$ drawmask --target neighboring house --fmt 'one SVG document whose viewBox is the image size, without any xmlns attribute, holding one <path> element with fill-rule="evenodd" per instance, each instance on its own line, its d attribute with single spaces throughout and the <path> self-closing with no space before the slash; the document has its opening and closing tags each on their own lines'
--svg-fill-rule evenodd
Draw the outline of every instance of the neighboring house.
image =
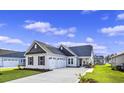
<svg viewBox="0 0 124 93">
<path fill-rule="evenodd" d="M 21 52 L 9 50 L 0 49 L 0 67 L 15 67 L 19 65 L 24 65 L 25 63 L 25 61 L 24 52 Z"/>
<path fill-rule="evenodd" d="M 118 53 L 120 54 L 113 55 L 111 58 L 110 63 L 113 65 L 111 66 L 116 66 L 121 64 L 124 63 L 124 53 Z"/>
<path fill-rule="evenodd" d="M 90 45 L 81 46 L 67 47 L 63 45 L 59 45 L 61 46 L 58 48 L 52 46 L 44 43 L 42 42 L 36 41 L 35 40 L 26 52 L 25 54 L 26 60 L 26 68 L 44 69 L 52 69 L 65 67 L 69 66 L 67 67 L 76 67 L 83 66 L 85 64 L 90 64 L 88 63 L 94 64 L 93 61 L 94 63 L 93 56 L 93 47 Z"/>
<path fill-rule="evenodd" d="M 105 64 L 105 61 L 104 56 L 94 56 L 94 63 L 97 64 Z"/>
</svg>

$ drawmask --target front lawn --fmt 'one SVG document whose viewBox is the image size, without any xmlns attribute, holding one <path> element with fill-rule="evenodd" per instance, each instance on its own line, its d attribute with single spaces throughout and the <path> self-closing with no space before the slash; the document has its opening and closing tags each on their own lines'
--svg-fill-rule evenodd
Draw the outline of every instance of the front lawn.
<svg viewBox="0 0 124 93">
<path fill-rule="evenodd" d="M 16 68 L 0 68 L 0 74 L 1 72 L 0 77 L 0 83 L 5 82 L 12 80 L 13 80 L 24 77 L 29 76 L 36 74 L 42 73 L 45 71 L 41 71 L 27 70 L 19 70 Z"/>
<path fill-rule="evenodd" d="M 110 65 L 96 65 L 93 72 L 92 73 L 88 73 L 83 77 L 85 78 L 89 78 L 94 80 L 98 82 L 99 83 L 124 83 L 124 72 L 116 71 L 111 69 Z"/>
</svg>

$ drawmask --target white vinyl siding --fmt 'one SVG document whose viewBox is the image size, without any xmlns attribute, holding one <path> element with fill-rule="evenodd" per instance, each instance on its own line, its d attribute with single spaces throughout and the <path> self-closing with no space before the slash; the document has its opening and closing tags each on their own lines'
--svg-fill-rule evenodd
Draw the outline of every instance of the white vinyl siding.
<svg viewBox="0 0 124 93">
<path fill-rule="evenodd" d="M 43 53 L 41 54 L 34 54 L 26 55 L 26 64 L 26 68 L 33 68 L 36 69 L 34 68 L 39 69 L 50 69 L 61 68 L 66 67 L 66 56 L 58 55 Z M 45 57 L 45 65 L 38 65 L 38 57 L 40 57 L 43 56 Z M 28 62 L 28 57 L 33 57 L 34 59 L 34 65 L 29 65 L 27 64 Z"/>
<path fill-rule="evenodd" d="M 112 58 L 111 61 L 112 65 L 114 66 L 121 65 L 119 64 L 124 63 L 124 55 L 119 55 L 119 56 Z"/>
</svg>

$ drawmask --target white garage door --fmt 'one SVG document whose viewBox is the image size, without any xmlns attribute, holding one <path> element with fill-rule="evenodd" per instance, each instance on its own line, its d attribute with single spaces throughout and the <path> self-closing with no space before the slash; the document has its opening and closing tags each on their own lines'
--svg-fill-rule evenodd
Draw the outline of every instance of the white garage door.
<svg viewBox="0 0 124 93">
<path fill-rule="evenodd" d="M 58 60 L 56 62 L 56 68 L 59 68 L 66 67 L 66 61 L 62 59 Z"/>
<path fill-rule="evenodd" d="M 49 62 L 49 66 L 51 69 L 58 68 L 66 67 L 66 60 L 58 59 L 60 60 L 54 59 L 50 59 Z"/>
<path fill-rule="evenodd" d="M 19 61 L 5 61 L 3 62 L 4 64 L 3 63 L 4 67 L 17 67 L 19 65 Z"/>
</svg>

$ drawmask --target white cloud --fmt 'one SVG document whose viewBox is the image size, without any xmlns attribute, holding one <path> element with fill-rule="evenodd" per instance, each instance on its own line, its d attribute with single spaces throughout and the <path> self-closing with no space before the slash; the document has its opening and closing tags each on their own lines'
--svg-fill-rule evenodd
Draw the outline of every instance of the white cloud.
<svg viewBox="0 0 124 93">
<path fill-rule="evenodd" d="M 68 33 L 68 30 L 64 29 L 61 30 L 53 32 L 54 35 L 64 35 Z"/>
<path fill-rule="evenodd" d="M 36 21 L 32 20 L 26 20 L 23 22 L 28 23 L 32 23 Z"/>
<path fill-rule="evenodd" d="M 104 16 L 100 19 L 105 20 L 109 19 L 109 16 Z"/>
<path fill-rule="evenodd" d="M 0 36 L 0 41 L 5 41 L 9 39 L 9 37 L 4 36 Z"/>
<path fill-rule="evenodd" d="M 115 41 L 115 44 L 122 45 L 124 45 L 124 41 Z"/>
<path fill-rule="evenodd" d="M 6 25 L 7 24 L 1 23 L 0 22 L 0 27 L 2 27 Z"/>
<path fill-rule="evenodd" d="M 120 14 L 117 15 L 117 20 L 124 20 L 124 13 L 122 13 Z"/>
<path fill-rule="evenodd" d="M 80 13 L 83 14 L 87 14 L 92 13 L 97 11 L 99 10 L 84 10 Z"/>
<path fill-rule="evenodd" d="M 22 44 L 24 43 L 20 40 L 18 39 L 14 39 L 10 38 L 4 42 L 7 42 L 5 43 L 17 44 Z"/>
<path fill-rule="evenodd" d="M 66 35 L 69 37 L 71 38 L 76 36 L 74 35 L 76 34 L 69 33 L 71 34 Z"/>
<path fill-rule="evenodd" d="M 33 23 L 32 23 L 25 25 L 25 28 L 31 30 L 35 30 L 39 32 L 45 33 L 46 32 L 52 31 L 53 29 L 50 23 L 46 22 L 35 22 Z M 54 30 L 55 30 L 55 29 L 54 28 Z"/>
<path fill-rule="evenodd" d="M 88 45 L 86 43 L 82 43 L 74 42 L 67 41 L 65 42 L 59 42 L 56 44 L 54 45 L 58 45 L 57 46 L 62 44 L 68 46 L 77 46 L 84 45 Z"/>
<path fill-rule="evenodd" d="M 5 36 L 0 36 L 0 41 L 8 44 L 19 44 L 27 46 L 28 45 L 21 40 L 16 38 L 12 38 Z"/>
<path fill-rule="evenodd" d="M 61 35 L 66 35 L 68 37 L 73 37 L 74 35 L 74 34 L 76 31 L 76 27 L 63 28 L 57 27 L 53 27 L 52 24 L 51 24 L 48 22 L 43 22 L 37 21 L 39 22 L 33 22 L 33 20 L 30 24 L 29 22 L 31 21 L 26 22 L 28 21 L 25 22 L 27 23 L 24 27 L 24 28 L 30 30 L 39 32 L 44 33 L 51 33 L 51 34 L 60 36 Z M 73 33 L 73 36 L 72 35 Z"/>
<path fill-rule="evenodd" d="M 93 38 L 89 37 L 87 37 L 86 39 L 86 43 L 87 42 L 91 43 L 94 42 Z"/>
<path fill-rule="evenodd" d="M 101 32 L 110 36 L 120 35 L 124 35 L 124 25 L 116 25 L 118 26 L 110 27 L 106 27 L 101 29 Z"/>
</svg>

